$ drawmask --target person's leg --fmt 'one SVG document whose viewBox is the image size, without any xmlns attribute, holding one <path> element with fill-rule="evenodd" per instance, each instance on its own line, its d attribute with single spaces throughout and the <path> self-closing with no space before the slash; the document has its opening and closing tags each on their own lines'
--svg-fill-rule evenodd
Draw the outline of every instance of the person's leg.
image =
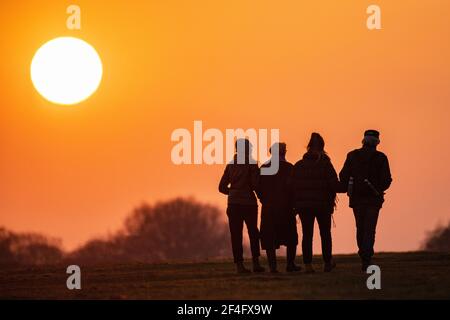
<svg viewBox="0 0 450 320">
<path fill-rule="evenodd" d="M 243 223 L 244 221 L 238 206 L 234 205 L 229 205 L 227 209 L 227 213 L 231 238 L 231 242 L 234 261 L 236 264 L 238 273 L 243 273 L 247 271 L 243 265 L 243 247 L 242 243 L 243 239 Z"/>
<path fill-rule="evenodd" d="M 277 270 L 276 252 L 275 248 L 271 248 L 266 250 L 267 258 L 270 270 L 270 272 L 275 273 L 279 272 Z"/>
<path fill-rule="evenodd" d="M 297 245 L 295 244 L 288 244 L 286 248 L 286 257 L 287 261 L 286 270 L 288 272 L 292 272 L 301 271 L 301 267 L 300 267 L 295 264 L 296 253 L 297 249 Z"/>
<path fill-rule="evenodd" d="M 287 207 L 282 210 L 283 214 L 282 217 L 283 221 L 283 225 L 280 229 L 279 233 L 283 234 L 283 242 L 282 244 L 286 245 L 286 271 L 291 272 L 300 271 L 301 267 L 296 265 L 295 262 L 297 250 L 298 240 L 296 217 L 293 213 L 292 208 Z"/>
<path fill-rule="evenodd" d="M 295 264 L 295 260 L 296 256 L 297 246 L 295 245 L 287 245 L 286 248 L 286 257 L 287 265 Z"/>
<path fill-rule="evenodd" d="M 258 206 L 246 206 L 246 211 L 244 215 L 244 221 L 246 225 L 248 232 L 249 237 L 253 263 L 253 272 L 265 272 L 264 268 L 260 266 L 259 262 L 260 250 L 260 240 L 259 231 L 257 226 Z"/>
<path fill-rule="evenodd" d="M 317 218 L 319 226 L 321 238 L 322 254 L 324 262 L 324 272 L 330 272 L 337 266 L 332 256 L 332 242 L 331 227 L 332 213 L 329 211 L 318 212 Z"/>
<path fill-rule="evenodd" d="M 312 261 L 312 246 L 314 227 L 314 223 L 315 217 L 311 210 L 307 209 L 302 209 L 299 214 L 302 226 L 302 247 L 303 261 L 308 270 L 310 268 Z"/>
<path fill-rule="evenodd" d="M 320 233 L 321 239 L 322 253 L 323 259 L 326 264 L 330 263 L 332 258 L 332 247 L 331 224 L 331 213 L 327 212 L 318 212 L 316 216 L 318 222 Z"/>
<path fill-rule="evenodd" d="M 276 221 L 277 213 L 277 208 L 272 206 L 263 205 L 261 211 L 260 236 L 260 240 L 262 249 L 266 250 L 267 259 L 271 273 L 278 273 L 277 269 L 276 250 L 278 247 L 276 236 L 276 227 L 277 219 Z"/>
<path fill-rule="evenodd" d="M 379 213 L 380 208 L 376 207 L 370 206 L 366 208 L 365 212 L 364 227 L 364 231 L 362 241 L 362 257 L 363 261 L 367 266 L 370 265 L 372 257 L 374 254 L 374 248 L 376 229 Z"/>
<path fill-rule="evenodd" d="M 353 210 L 355 219 L 356 229 L 356 236 L 358 249 L 358 253 L 361 259 L 362 259 L 362 253 L 364 229 L 365 222 L 364 224 L 365 215 L 365 211 L 363 207 L 354 207 Z"/>
</svg>

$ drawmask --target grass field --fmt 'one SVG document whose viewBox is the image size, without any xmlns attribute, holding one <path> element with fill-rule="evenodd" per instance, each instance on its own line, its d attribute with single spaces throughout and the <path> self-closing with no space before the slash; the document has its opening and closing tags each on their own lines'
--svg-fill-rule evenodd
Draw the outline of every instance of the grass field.
<svg viewBox="0 0 450 320">
<path fill-rule="evenodd" d="M 381 267 L 381 290 L 368 290 L 366 286 L 367 274 L 361 273 L 358 256 L 352 255 L 339 255 L 335 257 L 338 267 L 331 273 L 323 273 L 320 257 L 315 257 L 316 274 L 284 273 L 284 260 L 280 257 L 280 274 L 274 275 L 269 273 L 244 275 L 236 275 L 231 261 L 216 261 L 197 263 L 139 264 L 92 266 L 81 266 L 82 289 L 69 291 L 66 287 L 67 274 L 64 266 L 5 269 L 0 270 L 0 298 L 5 299 L 450 299 L 450 254 L 413 252 L 411 253 L 385 253 L 377 254 L 374 263 Z"/>
</svg>

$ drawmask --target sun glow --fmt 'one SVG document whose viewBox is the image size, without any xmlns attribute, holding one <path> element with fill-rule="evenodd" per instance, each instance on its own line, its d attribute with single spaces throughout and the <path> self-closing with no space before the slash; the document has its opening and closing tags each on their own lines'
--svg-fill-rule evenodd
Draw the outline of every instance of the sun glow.
<svg viewBox="0 0 450 320">
<path fill-rule="evenodd" d="M 46 99 L 53 103 L 67 105 L 76 104 L 86 99 L 96 91 L 101 81 L 103 72 L 101 59 L 95 49 L 89 44 L 83 40 L 72 37 L 60 37 L 49 41 L 39 48 L 32 59 L 31 68 L 31 79 L 36 90 Z"/>
</svg>

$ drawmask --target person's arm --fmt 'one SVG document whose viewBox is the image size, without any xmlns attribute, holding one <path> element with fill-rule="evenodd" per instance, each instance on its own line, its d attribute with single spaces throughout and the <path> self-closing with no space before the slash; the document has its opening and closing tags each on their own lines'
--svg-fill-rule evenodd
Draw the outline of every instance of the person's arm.
<svg viewBox="0 0 450 320">
<path fill-rule="evenodd" d="M 287 188 L 290 192 L 291 193 L 293 192 L 294 180 L 294 172 L 295 168 L 296 167 L 292 166 L 289 171 L 286 182 Z"/>
<path fill-rule="evenodd" d="M 300 162 L 294 166 L 293 175 L 293 184 L 292 184 L 294 191 L 294 195 L 299 195 L 305 190 L 310 189 L 314 189 L 323 188 L 326 183 L 325 179 L 310 179 L 309 177 L 308 170 L 304 168 L 304 165 Z"/>
<path fill-rule="evenodd" d="M 339 174 L 340 185 L 339 192 L 344 193 L 347 191 L 351 172 L 351 159 L 350 154 L 348 154 L 346 160 L 342 169 Z"/>
<path fill-rule="evenodd" d="M 229 173 L 229 165 L 227 165 L 220 181 L 219 186 L 219 192 L 224 194 L 227 195 L 229 194 L 230 174 Z"/>
<path fill-rule="evenodd" d="M 250 165 L 250 182 L 252 190 L 258 192 L 260 175 L 260 170 L 257 164 L 253 164 L 255 165 Z"/>
<path fill-rule="evenodd" d="M 289 173 L 287 181 L 287 186 L 289 202 L 289 206 L 293 209 L 294 209 L 295 203 L 295 196 L 294 177 L 294 166 L 292 166 Z M 295 211 L 293 211 L 294 216 L 295 215 Z"/>
<path fill-rule="evenodd" d="M 328 165 L 328 173 L 327 171 L 328 176 L 327 178 L 328 180 L 328 184 L 333 192 L 341 192 L 341 190 L 342 188 L 340 183 L 335 169 L 331 162 L 331 160 Z"/>
<path fill-rule="evenodd" d="M 264 196 L 263 192 L 264 188 L 263 183 L 263 178 L 261 176 L 261 171 L 259 168 L 259 175 L 257 183 L 257 187 L 254 190 L 256 194 L 258 199 L 260 199 L 261 202 Z M 263 168 L 263 166 L 260 167 Z M 253 181 L 252 184 L 254 183 Z"/>
<path fill-rule="evenodd" d="M 389 163 L 388 158 L 385 156 L 384 155 L 381 169 L 381 175 L 380 179 L 381 183 L 380 187 L 383 192 L 387 190 L 390 186 L 392 182 L 392 180 Z"/>
</svg>

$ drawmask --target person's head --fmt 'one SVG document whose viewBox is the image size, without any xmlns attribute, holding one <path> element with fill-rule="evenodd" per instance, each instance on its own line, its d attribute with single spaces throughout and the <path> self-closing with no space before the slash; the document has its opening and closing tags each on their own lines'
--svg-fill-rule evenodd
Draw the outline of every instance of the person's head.
<svg viewBox="0 0 450 320">
<path fill-rule="evenodd" d="M 369 147 L 376 148 L 377 146 L 380 142 L 379 135 L 381 134 L 376 130 L 375 130 L 369 129 L 371 130 L 366 130 L 364 133 L 364 137 L 362 141 L 363 146 Z"/>
<path fill-rule="evenodd" d="M 236 153 L 239 157 L 243 157 L 245 159 L 249 159 L 251 155 L 252 149 L 252 145 L 250 141 L 248 139 L 244 138 L 239 138 L 241 139 L 237 139 L 235 145 Z"/>
<path fill-rule="evenodd" d="M 274 151 L 275 153 L 277 149 L 279 154 L 280 158 L 284 159 L 287 151 L 286 144 L 286 143 L 281 142 L 277 142 L 272 145 L 269 150 L 272 155 L 273 155 Z"/>
<path fill-rule="evenodd" d="M 324 139 L 322 137 L 319 133 L 313 132 L 311 135 L 310 141 L 309 142 L 307 146 L 307 151 L 313 153 L 321 153 L 319 154 L 325 153 L 324 149 L 325 145 Z"/>
</svg>

